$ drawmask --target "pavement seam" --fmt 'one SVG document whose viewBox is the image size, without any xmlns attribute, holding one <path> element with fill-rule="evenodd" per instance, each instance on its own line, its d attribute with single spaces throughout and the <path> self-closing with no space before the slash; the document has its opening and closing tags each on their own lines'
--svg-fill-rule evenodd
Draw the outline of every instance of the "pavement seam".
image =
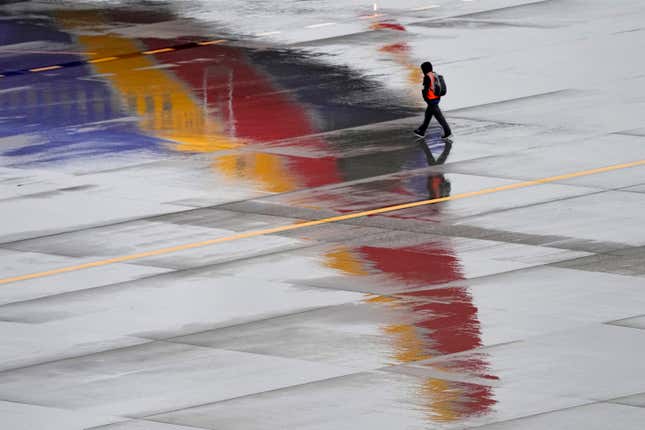
<svg viewBox="0 0 645 430">
<path fill-rule="evenodd" d="M 147 420 L 144 418 L 129 417 L 121 415 L 120 414 L 119 418 L 125 418 L 121 421 L 119 421 L 94 427 L 87 427 L 82 430 L 102 430 L 116 428 L 113 426 L 118 426 L 122 424 L 126 424 L 134 422 L 142 422 L 146 421 L 152 423 L 160 423 L 155 421 Z M 174 424 L 183 430 L 184 428 L 188 430 L 190 429 L 195 430 L 211 430 L 204 427 L 198 427 L 190 425 L 184 424 Z M 168 424 L 167 422 L 162 424 Z"/>
<path fill-rule="evenodd" d="M 37 367 L 78 359 L 90 357 L 97 355 L 122 351 L 148 345 L 155 343 L 163 343 L 163 341 L 151 341 L 147 339 L 141 338 L 143 342 L 131 345 L 128 345 L 119 347 L 72 356 L 34 363 L 16 367 L 0 369 L 0 376 L 13 372 L 20 371 Z M 132 338 L 137 338 L 134 336 L 126 336 Z M 190 344 L 185 346 L 191 346 Z"/>
<path fill-rule="evenodd" d="M 544 267 L 546 265 L 538 265 L 536 266 L 524 267 L 502 272 L 465 279 L 456 280 L 443 283 L 431 284 L 423 286 L 408 288 L 408 289 L 388 294 L 382 294 L 375 292 L 364 291 L 331 286 L 319 285 L 315 284 L 310 281 L 298 281 L 299 285 L 307 286 L 308 287 L 342 291 L 376 295 L 380 297 L 390 297 L 398 299 L 405 298 L 411 298 L 405 295 L 407 294 L 422 291 L 437 290 L 441 289 L 461 286 L 465 283 L 471 283 L 474 281 L 484 280 L 508 274 Z"/>
<path fill-rule="evenodd" d="M 519 209 L 526 209 L 546 204 L 562 202 L 579 198 L 585 198 L 591 196 L 603 194 L 613 190 L 595 190 L 588 193 L 561 197 L 550 200 L 539 202 L 528 203 L 524 205 L 520 205 L 509 208 L 494 209 L 486 212 L 482 212 L 477 214 L 465 216 L 457 219 L 460 223 L 475 218 L 507 212 Z M 453 224 L 452 225 L 458 226 L 461 224 Z"/>
<path fill-rule="evenodd" d="M 142 418 L 131 417 L 120 415 L 119 418 L 125 418 L 121 421 L 119 421 L 94 427 L 87 427 L 82 430 L 102 430 L 116 428 L 113 426 L 118 426 L 122 424 L 126 424 L 134 422 L 142 422 L 146 421 L 151 423 L 155 423 L 159 424 L 160 423 Z M 182 429 L 203 430 L 211 430 L 204 427 L 198 427 L 190 425 L 184 424 L 174 424 Z M 167 422 L 162 424 L 168 424 Z"/>
<path fill-rule="evenodd" d="M 143 338 L 151 340 L 157 340 L 172 343 L 183 344 L 195 346 L 199 346 L 209 348 L 215 348 L 211 346 L 188 342 L 189 341 L 184 342 L 179 340 L 181 338 L 204 334 L 206 333 L 224 329 L 228 329 L 259 323 L 306 314 L 317 311 L 346 305 L 348 303 L 340 303 L 342 304 L 337 304 L 314 307 L 300 311 L 276 315 L 264 318 L 246 321 L 223 326 L 218 326 L 195 332 L 162 338 L 157 339 L 153 338 Z M 216 348 L 219 349 L 232 350 L 228 348 Z M 243 353 L 247 351 L 239 351 Z M 268 355 L 266 354 L 258 354 L 261 355 Z M 236 351 L 240 350 L 232 349 Z"/>
<path fill-rule="evenodd" d="M 636 327 L 632 327 L 621 324 L 620 323 L 624 321 L 639 318 L 645 318 L 645 314 L 640 314 L 642 315 L 636 315 L 624 318 L 617 319 L 615 320 L 607 321 L 603 324 L 612 325 L 628 328 L 632 328 L 636 329 L 643 330 L 643 329 Z"/>
<path fill-rule="evenodd" d="M 487 427 L 491 427 L 496 425 L 509 423 L 520 422 L 527 419 L 555 413 L 562 411 L 566 411 L 576 409 L 582 407 L 599 404 L 606 403 L 608 402 L 590 400 L 581 398 L 581 403 L 577 405 L 572 406 L 558 409 L 549 410 L 533 414 L 526 415 L 521 417 L 498 421 L 493 421 L 485 424 L 474 426 L 469 426 L 468 429 L 479 429 L 486 430 Z"/>
<path fill-rule="evenodd" d="M 448 371 L 443 371 L 436 369 L 415 365 L 415 362 L 411 362 L 404 364 L 378 369 L 390 373 L 410 376 L 420 378 L 429 378 L 460 383 L 492 387 L 499 387 L 503 385 L 500 380 L 495 380 L 477 376 L 466 373 L 455 373 Z"/>
<path fill-rule="evenodd" d="M 61 236 L 74 233 L 88 231 L 99 228 L 106 228 L 131 223 L 145 221 L 151 218 L 176 214 L 179 214 L 195 210 L 195 207 L 187 210 L 182 210 L 180 209 L 174 212 L 165 212 L 157 214 L 153 214 L 141 217 L 135 217 L 115 222 L 101 223 L 70 230 L 61 231 L 53 233 L 7 241 L 0 243 L 0 248 L 2 248 L 23 242 Z"/>
<path fill-rule="evenodd" d="M 496 13 L 505 11 L 510 10 L 515 10 L 527 7 L 550 3 L 554 0 L 538 0 L 536 1 L 506 6 L 474 12 L 469 12 L 456 15 L 447 18 L 459 18 L 476 16 L 484 14 Z M 441 19 L 446 19 L 446 17 L 441 18 L 435 18 L 428 21 L 433 21 Z"/>
<path fill-rule="evenodd" d="M 598 403 L 606 403 L 623 406 L 627 406 L 641 409 L 645 409 L 645 404 L 641 405 L 637 405 L 624 402 L 623 398 L 624 399 L 631 397 L 643 395 L 645 395 L 645 393 L 641 392 L 640 393 L 636 393 L 625 396 L 609 399 Z"/>
<path fill-rule="evenodd" d="M 361 370 L 354 372 L 345 374 L 306 382 L 289 385 L 277 388 L 233 397 L 195 405 L 182 408 L 174 409 L 162 412 L 138 417 L 141 419 L 161 423 L 169 423 L 169 422 L 156 419 L 154 417 L 163 415 L 167 415 L 187 410 L 210 406 L 227 402 L 236 401 L 241 399 L 248 398 L 291 389 L 315 384 L 323 382 L 331 381 L 357 375 L 373 373 L 375 371 L 365 370 Z"/>
<path fill-rule="evenodd" d="M 508 341 L 479 347 L 467 350 L 437 356 L 399 365 L 398 366 L 414 365 L 418 366 L 419 365 L 431 364 L 476 353 L 480 353 L 485 352 L 491 349 L 524 343 L 527 339 L 518 339 L 516 340 Z M 537 334 L 539 335 L 529 337 L 540 337 L 546 334 Z M 393 366 L 385 366 L 379 370 L 382 370 Z"/>
<path fill-rule="evenodd" d="M 573 90 L 569 88 L 562 88 L 562 89 L 532 94 L 524 96 L 483 103 L 476 105 L 468 106 L 455 109 L 449 111 L 458 115 L 462 112 L 474 109 L 482 108 L 516 102 L 529 100 L 540 97 L 549 97 L 564 93 L 571 93 L 578 92 L 577 90 Z M 509 123 L 515 125 L 535 126 L 535 124 L 515 123 Z M 472 119 L 467 117 L 460 117 L 463 119 Z M 491 120 L 493 122 L 497 121 Z"/>
</svg>

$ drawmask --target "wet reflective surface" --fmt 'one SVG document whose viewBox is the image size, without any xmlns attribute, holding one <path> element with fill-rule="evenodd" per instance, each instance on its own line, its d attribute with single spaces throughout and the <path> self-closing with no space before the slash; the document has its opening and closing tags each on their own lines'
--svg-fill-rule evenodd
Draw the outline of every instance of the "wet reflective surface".
<svg viewBox="0 0 645 430">
<path fill-rule="evenodd" d="M 6 2 L 0 5 L 0 375 L 0 421 L 8 428 L 151 430 L 214 429 L 465 429 L 641 429 L 645 418 L 645 229 L 645 167 L 638 166 L 564 177 L 538 185 L 477 195 L 477 191 L 645 159 L 642 2 L 485 0 L 477 1 L 253 1 L 180 0 L 137 5 L 131 2 Z M 430 58 L 451 87 L 441 104 L 456 138 L 443 142 L 435 122 L 423 140 L 411 135 L 422 119 L 419 63 Z M 442 202 L 380 214 L 246 237 L 244 233 L 434 198 Z M 63 271 L 10 283 L 3 279 L 108 260 L 111 264 Z M 161 253 L 155 251 L 212 239 L 221 243 Z M 119 257 L 147 253 L 127 262 Z"/>
</svg>

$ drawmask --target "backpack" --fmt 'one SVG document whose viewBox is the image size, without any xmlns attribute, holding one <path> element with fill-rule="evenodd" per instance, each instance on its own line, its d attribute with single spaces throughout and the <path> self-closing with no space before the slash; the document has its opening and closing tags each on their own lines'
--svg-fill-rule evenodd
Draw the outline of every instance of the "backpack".
<svg viewBox="0 0 645 430">
<path fill-rule="evenodd" d="M 433 90 L 434 94 L 440 97 L 445 96 L 447 93 L 447 88 L 445 80 L 443 76 L 444 75 L 439 75 L 435 73 L 434 74 L 434 86 Z"/>
</svg>

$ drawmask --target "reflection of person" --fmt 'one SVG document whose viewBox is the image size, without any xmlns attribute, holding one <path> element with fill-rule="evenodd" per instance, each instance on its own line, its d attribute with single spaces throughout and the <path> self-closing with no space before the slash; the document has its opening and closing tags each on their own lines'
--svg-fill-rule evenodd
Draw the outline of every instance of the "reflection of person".
<svg viewBox="0 0 645 430">
<path fill-rule="evenodd" d="M 445 178 L 443 174 L 432 172 L 427 179 L 427 188 L 429 195 L 429 199 L 435 199 L 449 196 L 451 189 L 451 183 Z M 424 151 L 429 166 L 444 164 L 452 148 L 452 142 L 447 141 L 442 152 L 437 159 L 435 158 L 430 149 L 423 141 L 420 145 Z"/>
<path fill-rule="evenodd" d="M 429 62 L 425 62 L 421 64 L 421 68 L 424 75 L 423 82 L 423 89 L 422 93 L 424 101 L 427 103 L 427 108 L 425 114 L 425 118 L 422 124 L 418 129 L 414 130 L 415 134 L 420 137 L 424 136 L 426 131 L 433 116 L 434 116 L 443 128 L 443 138 L 448 139 L 452 137 L 451 130 L 439 106 L 440 96 L 434 92 L 436 75 L 433 71 L 433 65 Z"/>
</svg>

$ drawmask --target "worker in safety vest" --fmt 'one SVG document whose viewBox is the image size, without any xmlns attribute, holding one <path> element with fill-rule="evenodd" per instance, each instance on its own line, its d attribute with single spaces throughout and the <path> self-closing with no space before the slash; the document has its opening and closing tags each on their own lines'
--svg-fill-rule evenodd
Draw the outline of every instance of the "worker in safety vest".
<svg viewBox="0 0 645 430">
<path fill-rule="evenodd" d="M 443 128 L 443 138 L 448 139 L 452 137 L 451 130 L 439 106 L 440 96 L 435 94 L 434 89 L 436 76 L 433 71 L 433 65 L 429 62 L 425 62 L 421 64 L 421 68 L 424 75 L 423 80 L 423 86 L 422 95 L 427 104 L 427 108 L 425 114 L 425 118 L 422 124 L 418 129 L 414 130 L 414 134 L 420 137 L 424 136 L 426 131 L 433 116 L 434 116 Z"/>
</svg>

